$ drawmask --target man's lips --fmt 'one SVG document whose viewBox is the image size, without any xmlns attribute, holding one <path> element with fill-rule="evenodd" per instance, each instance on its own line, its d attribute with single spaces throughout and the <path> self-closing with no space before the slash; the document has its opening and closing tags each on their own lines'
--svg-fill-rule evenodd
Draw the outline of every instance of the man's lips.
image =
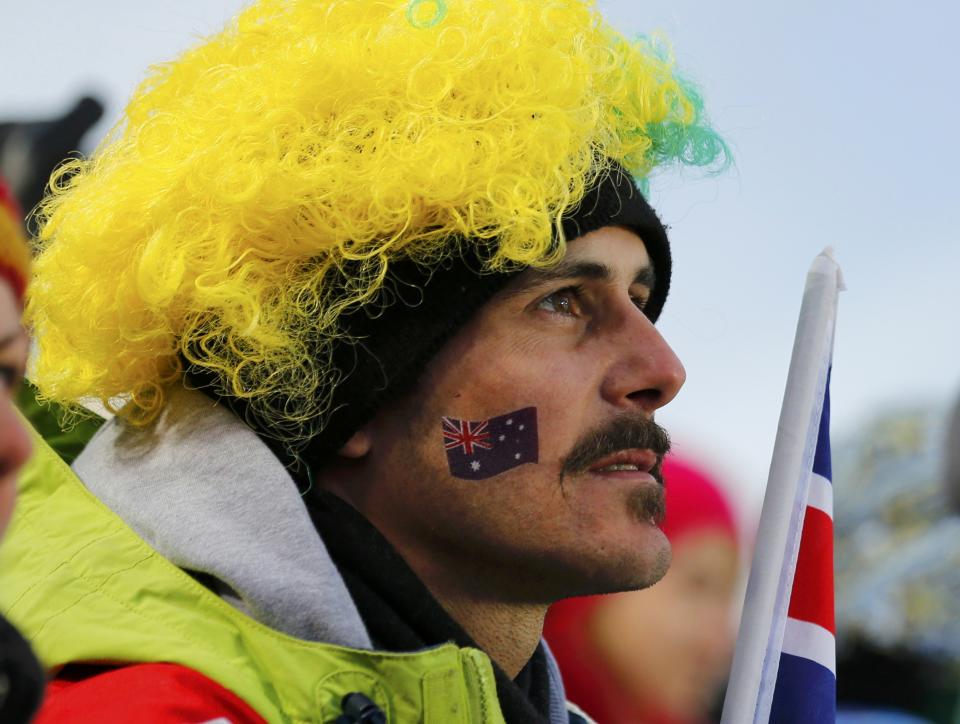
<svg viewBox="0 0 960 724">
<path fill-rule="evenodd" d="M 642 473 L 649 474 L 656 466 L 659 461 L 658 455 L 653 450 L 632 448 L 618 451 L 598 460 L 589 466 L 588 472 L 600 474 L 617 473 Z"/>
</svg>

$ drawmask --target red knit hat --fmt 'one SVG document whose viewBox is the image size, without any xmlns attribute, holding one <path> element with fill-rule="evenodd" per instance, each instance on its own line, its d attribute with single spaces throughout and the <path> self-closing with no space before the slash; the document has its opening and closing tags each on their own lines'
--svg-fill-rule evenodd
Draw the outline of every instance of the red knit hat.
<svg viewBox="0 0 960 724">
<path fill-rule="evenodd" d="M 730 506 L 717 484 L 700 468 L 674 455 L 670 455 L 664 460 L 663 475 L 665 483 L 666 515 L 660 527 L 673 545 L 688 533 L 702 529 L 715 528 L 727 533 L 736 541 L 737 529 Z"/>
<path fill-rule="evenodd" d="M 545 621 L 544 636 L 556 658 L 564 680 L 567 698 L 582 708 L 601 724 L 608 721 L 650 721 L 648 712 L 631 711 L 630 696 L 622 691 L 588 634 L 588 623 L 595 612 L 608 598 L 601 595 L 566 599 L 551 606 Z M 731 509 L 720 488 L 700 468 L 671 454 L 663 462 L 663 477 L 665 482 L 666 516 L 660 528 L 674 546 L 688 534 L 707 529 L 714 529 L 727 533 L 733 541 L 737 542 L 737 529 Z M 656 724 L 666 724 L 672 719 L 660 717 Z M 616 712 L 610 705 L 615 702 Z"/>
</svg>

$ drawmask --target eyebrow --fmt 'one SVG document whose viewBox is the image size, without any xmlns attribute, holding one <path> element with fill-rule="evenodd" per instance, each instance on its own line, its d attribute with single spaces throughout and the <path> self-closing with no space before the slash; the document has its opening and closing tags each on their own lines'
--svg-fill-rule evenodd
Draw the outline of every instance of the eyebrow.
<svg viewBox="0 0 960 724">
<path fill-rule="evenodd" d="M 586 279 L 604 281 L 611 281 L 614 277 L 614 272 L 609 266 L 601 262 L 589 261 L 564 261 L 549 269 L 527 269 L 528 278 L 519 282 L 517 286 L 510 292 L 514 294 L 521 293 L 533 288 L 555 281 L 573 279 Z M 639 269 L 630 285 L 640 284 L 652 290 L 655 286 L 656 280 L 655 272 L 652 266 L 648 265 Z"/>
</svg>

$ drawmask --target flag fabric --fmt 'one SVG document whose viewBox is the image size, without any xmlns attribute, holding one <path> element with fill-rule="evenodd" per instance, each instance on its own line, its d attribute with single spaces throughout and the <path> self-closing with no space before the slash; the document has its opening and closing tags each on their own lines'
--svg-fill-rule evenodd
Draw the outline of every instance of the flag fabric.
<svg viewBox="0 0 960 724">
<path fill-rule="evenodd" d="M 838 294 L 844 287 L 841 273 L 828 248 L 815 259 L 807 278 L 761 516 L 736 648 L 722 716 L 722 724 L 821 724 L 835 721 L 836 701 L 833 559 L 833 497 L 829 434 L 830 405 L 829 389 Z"/>
<path fill-rule="evenodd" d="M 832 471 L 829 434 L 829 372 L 820 421 L 803 525 L 784 631 L 781 653 L 771 706 L 769 721 L 781 724 L 796 723 L 812 724 L 833 723 L 836 715 L 836 685 L 833 557 L 833 504 Z"/>
<path fill-rule="evenodd" d="M 451 474 L 461 479 L 478 480 L 488 478 L 524 464 L 538 462 L 538 433 L 536 407 L 527 407 L 482 421 L 472 421 L 443 417 L 441 421 L 442 435 Z"/>
</svg>

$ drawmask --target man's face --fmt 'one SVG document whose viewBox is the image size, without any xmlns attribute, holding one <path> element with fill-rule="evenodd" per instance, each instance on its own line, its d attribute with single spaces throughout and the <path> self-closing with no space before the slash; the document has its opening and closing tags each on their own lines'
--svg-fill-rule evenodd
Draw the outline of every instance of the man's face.
<svg viewBox="0 0 960 724">
<path fill-rule="evenodd" d="M 562 265 L 547 271 L 528 270 L 513 280 L 438 352 L 411 393 L 381 411 L 365 429 L 370 441 L 369 452 L 351 468 L 363 482 L 349 496 L 422 576 L 436 580 L 453 571 L 477 578 L 479 594 L 495 586 L 497 599 L 544 604 L 571 595 L 631 589 L 651 585 L 667 570 L 670 546 L 655 521 L 661 513 L 662 498 L 658 459 L 667 443 L 652 421 L 653 412 L 674 397 L 686 378 L 682 365 L 641 309 L 654 281 L 646 249 L 635 233 L 609 226 L 571 242 Z M 537 462 L 520 465 L 475 481 L 461 478 L 448 459 L 443 417 L 461 421 L 481 421 L 535 407 Z"/>
</svg>

